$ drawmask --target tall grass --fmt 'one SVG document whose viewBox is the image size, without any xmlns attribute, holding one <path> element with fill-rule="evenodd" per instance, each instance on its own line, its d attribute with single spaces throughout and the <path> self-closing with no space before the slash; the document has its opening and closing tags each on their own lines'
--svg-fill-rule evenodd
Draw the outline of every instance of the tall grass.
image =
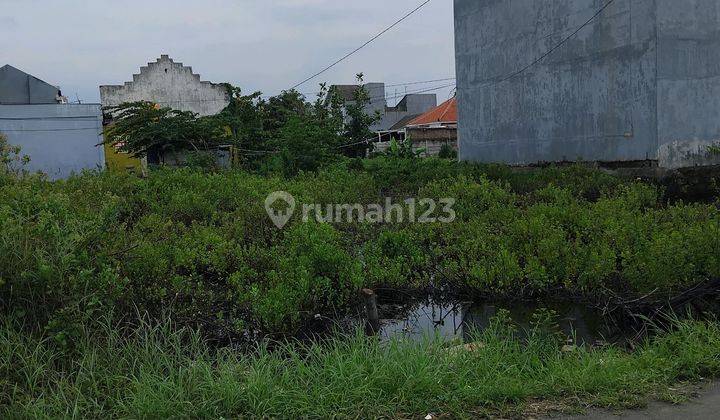
<svg viewBox="0 0 720 420">
<path fill-rule="evenodd" d="M 532 332 L 526 342 L 519 341 L 501 322 L 476 336 L 483 345 L 472 351 L 454 351 L 433 338 L 420 343 L 400 341 L 384 344 L 359 334 L 313 344 L 285 343 L 271 351 L 264 345 L 249 353 L 211 348 L 193 332 L 173 330 L 171 324 L 145 325 L 133 330 L 117 329 L 107 322 L 101 335 L 88 334 L 71 353 L 60 352 L 52 341 L 36 338 L 9 324 L 0 328 L 0 418 L 156 418 L 179 417 L 205 418 L 238 417 L 320 418 L 339 417 L 417 417 L 432 413 L 463 417 L 491 414 L 517 415 L 532 398 L 607 406 L 632 406 L 667 391 L 674 382 L 720 373 L 720 328 L 719 324 L 676 320 L 673 332 L 658 336 L 631 353 L 612 347 L 561 352 L 561 343 L 546 334 Z"/>
</svg>

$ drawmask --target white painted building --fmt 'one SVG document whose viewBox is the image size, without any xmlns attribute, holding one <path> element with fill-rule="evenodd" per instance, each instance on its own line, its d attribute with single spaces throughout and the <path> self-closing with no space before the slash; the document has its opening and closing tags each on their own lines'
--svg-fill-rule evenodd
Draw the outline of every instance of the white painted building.
<svg viewBox="0 0 720 420">
<path fill-rule="evenodd" d="M 201 80 L 199 75 L 193 73 L 192 68 L 173 61 L 168 55 L 162 55 L 156 62 L 152 62 L 140 69 L 140 73 L 133 75 L 133 81 L 126 82 L 122 85 L 108 85 L 100 86 L 101 103 L 103 107 L 114 106 L 127 102 L 150 101 L 162 106 L 182 111 L 191 111 L 202 116 L 214 115 L 223 110 L 229 103 L 230 99 L 226 88 L 222 85 Z"/>
</svg>

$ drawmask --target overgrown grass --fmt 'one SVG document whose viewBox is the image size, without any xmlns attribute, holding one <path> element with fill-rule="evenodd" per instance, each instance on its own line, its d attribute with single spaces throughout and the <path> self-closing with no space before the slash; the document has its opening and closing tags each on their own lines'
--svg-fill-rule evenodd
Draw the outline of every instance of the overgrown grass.
<svg viewBox="0 0 720 420">
<path fill-rule="evenodd" d="M 630 301 L 648 295 L 664 300 L 720 276 L 720 210 L 712 204 L 664 204 L 656 187 L 636 182 L 627 182 L 583 167 L 549 168 L 521 173 L 499 166 L 474 165 L 438 160 L 377 159 L 345 164 L 292 178 L 264 177 L 239 171 L 212 173 L 189 170 L 160 170 L 145 179 L 111 173 L 87 174 L 53 183 L 37 178 L 0 177 L 0 309 L 15 318 L 33 317 L 37 328 L 47 328 L 69 345 L 84 322 L 110 310 L 129 315 L 137 308 L 157 315 L 163 309 L 172 309 L 177 321 L 223 336 L 241 334 L 249 327 L 291 334 L 316 314 L 331 316 L 345 310 L 362 287 L 425 288 L 433 286 L 495 296 L 529 297 L 559 292 L 599 300 L 618 297 Z M 282 231 L 274 227 L 263 206 L 269 192 L 287 190 L 302 204 L 385 203 L 385 197 L 456 198 L 456 222 L 431 224 L 301 223 L 299 213 Z"/>
<path fill-rule="evenodd" d="M 473 351 L 452 350 L 439 341 L 379 343 L 360 334 L 315 344 L 288 343 L 270 351 L 264 346 L 249 354 L 228 349 L 216 350 L 207 346 L 197 333 L 175 332 L 169 324 L 152 327 L 148 324 L 133 330 L 115 329 L 108 325 L 85 336 L 72 354 L 62 353 L 52 340 L 41 340 L 7 324 L 0 329 L 0 416 L 4 418 L 328 418 L 423 417 L 429 413 L 466 417 L 492 414 L 515 415 L 523 412 L 529 402 L 540 398 L 550 406 L 558 403 L 571 409 L 578 406 L 631 407 L 641 405 L 649 398 L 673 398 L 670 387 L 678 382 L 720 374 L 720 325 L 690 321 L 675 322 L 673 331 L 648 341 L 631 354 L 616 348 L 589 349 L 581 348 L 571 352 L 561 352 L 561 342 L 539 329 L 531 331 L 526 342 L 519 341 L 507 324 L 496 320 L 492 327 L 477 335 L 476 342 L 484 344 Z"/>
</svg>

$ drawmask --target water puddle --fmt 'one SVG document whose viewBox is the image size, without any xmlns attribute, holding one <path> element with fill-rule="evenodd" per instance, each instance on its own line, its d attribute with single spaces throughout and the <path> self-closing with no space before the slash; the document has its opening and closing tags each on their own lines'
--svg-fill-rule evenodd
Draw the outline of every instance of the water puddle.
<svg viewBox="0 0 720 420">
<path fill-rule="evenodd" d="M 461 340 L 466 342 L 471 339 L 470 334 L 475 331 L 481 331 L 487 328 L 494 317 L 502 310 L 507 311 L 521 334 L 533 325 L 533 315 L 542 309 L 554 311 L 559 329 L 569 338 L 573 336 L 578 344 L 595 344 L 608 342 L 614 334 L 612 329 L 599 312 L 576 303 L 531 303 L 525 302 L 508 304 L 459 302 L 441 303 L 430 300 L 407 305 L 379 304 L 381 322 L 377 329 L 379 336 L 384 339 L 401 338 L 417 340 L 436 335 L 446 340 Z"/>
</svg>

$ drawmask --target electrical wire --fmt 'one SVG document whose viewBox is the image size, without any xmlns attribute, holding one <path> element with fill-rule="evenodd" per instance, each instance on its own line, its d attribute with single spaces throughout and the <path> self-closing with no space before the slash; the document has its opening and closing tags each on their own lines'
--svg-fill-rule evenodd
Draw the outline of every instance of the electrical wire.
<svg viewBox="0 0 720 420">
<path fill-rule="evenodd" d="M 518 76 L 539 63 L 563 46 L 583 29 L 591 23 L 607 9 L 611 5 L 616 1 L 614 0 L 609 0 L 602 8 L 597 11 L 594 15 L 558 44 L 549 50 L 531 63 L 522 68 L 521 69 L 506 76 L 492 84 L 493 85 L 502 83 Z M 493 80 L 494 78 L 485 80 Z"/>
<path fill-rule="evenodd" d="M 282 152 L 279 150 L 254 150 L 248 149 L 236 148 L 236 150 L 249 154 L 260 155 L 277 154 Z M 360 141 L 339 146 L 333 147 L 328 148 L 328 150 L 335 149 L 342 149 L 362 144 L 367 144 L 374 140 L 374 138 L 370 139 L 367 139 Z"/>
<path fill-rule="evenodd" d="M 426 84 L 440 82 L 455 80 L 457 79 L 455 77 L 451 77 L 449 78 L 439 79 L 406 83 L 390 84 L 385 86 L 386 88 L 390 87 L 405 86 L 422 84 Z"/>
<path fill-rule="evenodd" d="M 455 80 L 455 77 L 450 77 L 448 78 L 418 81 L 389 84 L 385 85 L 385 88 L 404 86 L 409 86 L 425 84 Z M 318 91 L 312 92 L 298 92 L 305 97 L 317 95 L 324 92 Z M 271 98 L 274 96 L 267 95 L 263 95 L 262 98 L 267 99 Z"/>
<path fill-rule="evenodd" d="M 436 79 L 432 80 L 418 81 L 385 85 L 385 88 L 401 86 L 411 86 L 445 81 L 456 80 L 456 78 L 445 78 L 443 79 Z M 227 100 L 219 99 L 195 100 L 185 100 L 180 99 L 173 101 L 150 101 L 159 104 L 195 103 L 222 102 L 227 102 Z M 405 92 L 396 94 L 388 94 L 387 98 L 395 97 L 401 97 L 407 94 L 417 93 L 413 89 Z M 298 92 L 304 96 L 316 95 L 323 92 L 318 91 L 314 92 Z M 274 97 L 265 95 L 260 98 L 267 99 Z M 437 89 L 444 88 L 441 87 Z"/>
<path fill-rule="evenodd" d="M 328 71 L 355 54 L 394 28 L 420 10 L 432 0 L 426 0 L 413 10 L 408 13 L 388 27 L 357 48 L 318 72 L 298 83 L 289 89 L 290 90 L 296 89 L 297 87 L 301 86 Z"/>
<path fill-rule="evenodd" d="M 435 87 L 409 91 L 399 94 L 394 94 L 383 96 L 371 97 L 369 101 L 373 102 L 377 100 L 384 99 L 387 101 L 390 100 L 402 98 L 408 95 L 427 93 L 447 88 L 453 87 L 457 84 L 453 83 L 444 85 Z"/>
</svg>

